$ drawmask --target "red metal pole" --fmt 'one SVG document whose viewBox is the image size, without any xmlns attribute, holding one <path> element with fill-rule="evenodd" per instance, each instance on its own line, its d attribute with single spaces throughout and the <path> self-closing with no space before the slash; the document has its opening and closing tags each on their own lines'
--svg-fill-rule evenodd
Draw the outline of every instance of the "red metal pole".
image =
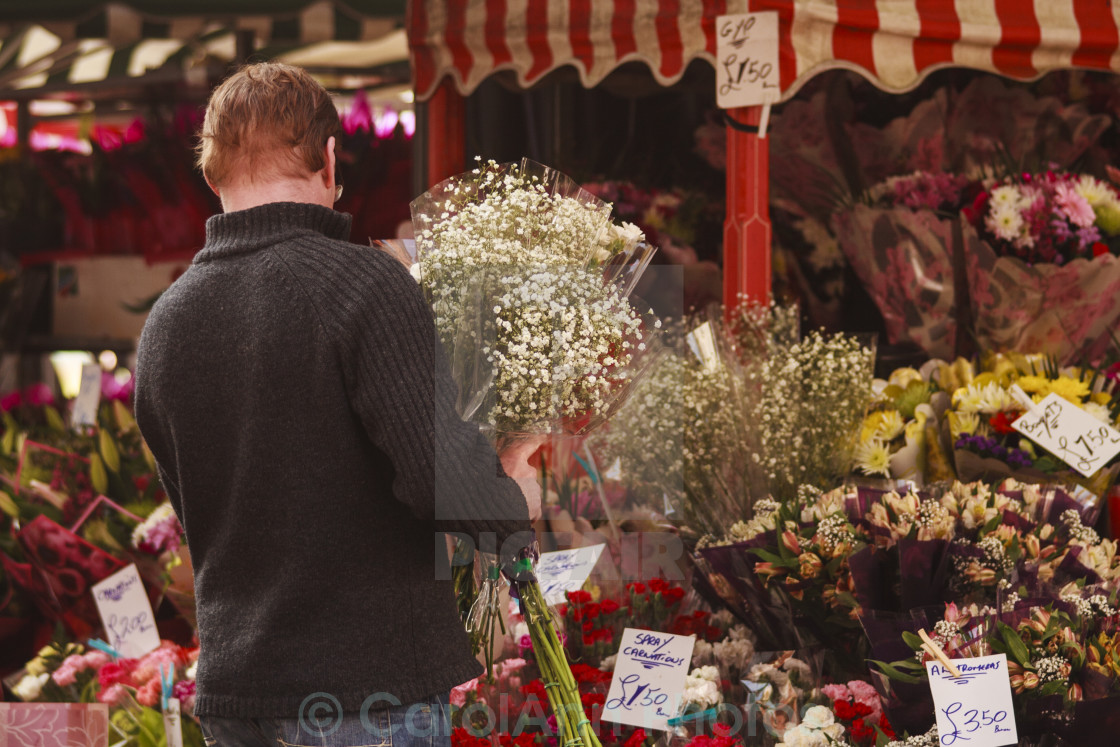
<svg viewBox="0 0 1120 747">
<path fill-rule="evenodd" d="M 758 136 L 757 132 L 747 132 L 727 124 L 727 203 L 724 230 L 724 303 L 729 314 L 745 298 L 750 303 L 769 303 L 771 288 L 771 226 L 768 207 L 769 195 L 769 163 L 768 140 Z M 762 106 L 755 106 L 730 110 L 726 113 L 737 123 L 757 128 L 761 120 Z"/>
<path fill-rule="evenodd" d="M 426 188 L 465 170 L 465 110 L 464 99 L 458 92 L 449 78 L 445 77 L 427 102 L 427 160 L 428 168 Z"/>
</svg>

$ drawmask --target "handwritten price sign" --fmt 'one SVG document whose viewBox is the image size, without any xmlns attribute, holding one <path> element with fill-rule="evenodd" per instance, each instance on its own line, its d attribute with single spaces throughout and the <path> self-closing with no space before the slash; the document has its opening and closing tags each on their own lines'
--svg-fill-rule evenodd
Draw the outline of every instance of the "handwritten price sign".
<svg viewBox="0 0 1120 747">
<path fill-rule="evenodd" d="M 1120 433 L 1084 410 L 1052 392 L 1030 411 L 1013 422 L 1013 428 L 1061 459 L 1085 477 L 1089 477 L 1120 451 Z"/>
<path fill-rule="evenodd" d="M 676 715 L 683 692 L 695 641 L 694 637 L 626 628 L 623 632 L 612 681 L 604 707 L 602 718 L 609 721 L 656 730 L 668 731 L 668 719 Z"/>
<path fill-rule="evenodd" d="M 717 105 L 722 108 L 732 108 L 776 102 L 780 96 L 779 71 L 778 14 L 775 10 L 757 13 L 726 15 L 717 17 L 717 60 L 716 67 Z"/>
<path fill-rule="evenodd" d="M 586 581 L 604 549 L 605 544 L 545 553 L 540 556 L 536 573 L 542 594 L 547 604 L 557 604 L 563 602 L 566 592 L 579 590 Z"/>
<path fill-rule="evenodd" d="M 1018 743 L 1006 655 L 998 655 L 952 660 L 962 676 L 956 677 L 937 661 L 926 662 L 934 704 L 939 741 L 942 747 L 1001 747 Z"/>
<path fill-rule="evenodd" d="M 151 605 L 136 567 L 133 563 L 92 587 L 92 593 L 105 629 L 109 645 L 127 658 L 139 658 L 160 646 L 160 639 L 154 621 Z"/>
</svg>

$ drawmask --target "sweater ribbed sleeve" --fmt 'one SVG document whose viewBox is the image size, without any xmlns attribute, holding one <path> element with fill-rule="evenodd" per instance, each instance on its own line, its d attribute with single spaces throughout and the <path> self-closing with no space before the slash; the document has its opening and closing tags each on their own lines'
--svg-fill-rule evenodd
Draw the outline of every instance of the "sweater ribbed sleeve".
<svg viewBox="0 0 1120 747">
<path fill-rule="evenodd" d="M 530 541 L 527 505 L 518 485 L 506 476 L 494 451 L 476 425 L 462 421 L 455 408 L 457 391 L 430 310 L 417 283 L 399 262 L 377 248 L 335 244 L 313 254 L 296 253 L 284 256 L 290 263 L 313 262 L 318 268 L 317 278 L 330 284 L 330 292 L 314 296 L 331 299 L 332 306 L 319 312 L 338 350 L 352 404 L 372 443 L 389 457 L 395 469 L 393 493 L 417 518 L 434 521 L 438 530 L 468 534 L 478 543 L 481 535 L 494 534 L 499 548 L 509 540 L 506 550 L 514 550 Z M 492 540 L 484 536 L 479 546 L 485 549 Z M 297 275 L 306 278 L 310 273 L 297 269 Z"/>
</svg>

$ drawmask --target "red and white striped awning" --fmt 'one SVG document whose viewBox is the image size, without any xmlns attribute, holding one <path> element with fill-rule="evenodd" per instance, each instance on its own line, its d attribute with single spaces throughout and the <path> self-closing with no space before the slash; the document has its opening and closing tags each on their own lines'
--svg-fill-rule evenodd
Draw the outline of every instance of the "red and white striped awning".
<svg viewBox="0 0 1120 747">
<path fill-rule="evenodd" d="M 442 79 L 449 76 L 462 95 L 472 92 L 486 77 L 500 70 L 513 70 L 521 87 L 528 87 L 552 70 L 567 64 L 577 69 L 584 87 L 593 87 L 619 65 L 632 61 L 644 62 L 660 84 L 670 85 L 681 77 L 690 61 L 699 58 L 715 64 L 715 18 L 723 14 L 772 10 L 779 12 L 782 98 L 791 97 L 807 79 L 824 70 L 841 67 L 855 70 L 888 91 L 910 90 L 933 70 L 946 67 L 967 67 L 1027 80 L 1057 69 L 1078 68 L 1120 71 L 1120 1 L 1111 0 L 412 0 L 407 19 L 414 88 L 418 99 L 428 98 Z"/>
</svg>

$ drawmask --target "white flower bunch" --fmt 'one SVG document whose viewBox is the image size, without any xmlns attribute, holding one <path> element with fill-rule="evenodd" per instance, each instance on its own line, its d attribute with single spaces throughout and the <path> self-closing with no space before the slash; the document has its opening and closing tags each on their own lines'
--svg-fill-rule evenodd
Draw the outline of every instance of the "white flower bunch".
<svg viewBox="0 0 1120 747">
<path fill-rule="evenodd" d="M 749 513 L 749 490 L 742 467 L 750 453 L 745 408 L 740 401 L 740 373 L 729 362 L 710 357 L 707 362 L 683 345 L 681 350 L 664 354 L 613 419 L 596 444 L 607 463 L 618 457 L 633 486 L 648 493 L 649 500 L 659 506 L 667 499 L 688 532 L 698 536 L 723 533 L 728 523 Z M 671 333 L 686 333 L 692 329 L 692 321 L 672 325 Z"/>
<path fill-rule="evenodd" d="M 862 419 L 871 399 L 874 353 L 853 337 L 838 335 L 829 337 L 813 331 L 798 343 L 784 344 L 776 340 L 769 345 L 764 357 L 746 363 L 748 388 L 759 393 L 754 412 L 748 419 L 757 431 L 759 448 L 751 457 L 767 479 L 771 495 L 782 501 L 793 500 L 800 484 L 829 488 L 850 469 Z"/>
<path fill-rule="evenodd" d="M 719 685 L 720 678 L 718 668 L 714 666 L 702 666 L 692 670 L 686 678 L 683 699 L 686 706 L 693 705 L 702 710 L 718 705 L 722 702 Z"/>
<path fill-rule="evenodd" d="M 468 376 L 456 375 L 460 388 L 489 387 L 478 409 L 481 419 L 503 432 L 547 432 L 562 418 L 604 417 L 614 404 L 620 385 L 617 373 L 626 369 L 646 349 L 650 332 L 628 300 L 629 287 L 614 281 L 626 267 L 631 281 L 653 254 L 640 230 L 629 224 L 615 226 L 610 219 L 611 206 L 584 192 L 560 174 L 539 166 L 488 163 L 468 174 L 448 180 L 416 200 L 412 206 L 419 260 L 413 271 L 432 305 L 437 329 L 451 359 L 453 371 L 469 371 Z"/>
<path fill-rule="evenodd" d="M 820 705 L 814 705 L 807 709 L 800 724 L 786 728 L 778 747 L 829 747 L 847 743 L 841 741 L 844 731 L 843 725 L 837 722 L 834 714 L 830 708 Z"/>
</svg>

